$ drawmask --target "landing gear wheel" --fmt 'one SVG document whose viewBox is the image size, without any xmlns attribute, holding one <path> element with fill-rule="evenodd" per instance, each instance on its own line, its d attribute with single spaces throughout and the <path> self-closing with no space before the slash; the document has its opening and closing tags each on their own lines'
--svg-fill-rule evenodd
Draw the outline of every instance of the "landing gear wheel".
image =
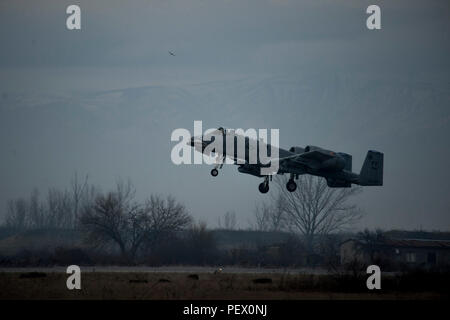
<svg viewBox="0 0 450 320">
<path fill-rule="evenodd" d="M 270 184 L 266 183 L 263 182 L 259 184 L 259 191 L 264 194 L 268 192 L 269 190 L 269 185 Z"/>
<path fill-rule="evenodd" d="M 297 184 L 293 180 L 289 180 L 286 185 L 287 190 L 290 192 L 294 192 L 297 188 Z"/>
<path fill-rule="evenodd" d="M 215 177 L 218 175 L 218 170 L 216 169 L 212 169 L 211 171 L 211 175 Z"/>
</svg>

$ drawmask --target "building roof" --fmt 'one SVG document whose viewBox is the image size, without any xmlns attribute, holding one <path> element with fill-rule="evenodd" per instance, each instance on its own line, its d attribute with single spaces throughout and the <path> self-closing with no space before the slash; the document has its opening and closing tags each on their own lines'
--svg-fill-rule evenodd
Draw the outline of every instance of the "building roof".
<svg viewBox="0 0 450 320">
<path fill-rule="evenodd" d="M 381 241 L 377 244 L 386 246 L 397 247 L 422 248 L 433 248 L 450 249 L 450 240 L 445 240 L 423 239 L 397 239 L 387 238 Z M 349 241 L 354 241 L 360 243 L 367 243 L 367 241 L 358 239 L 351 238 L 341 243 L 341 245 Z"/>
<path fill-rule="evenodd" d="M 403 247 L 426 248 L 437 248 L 450 249 L 450 241 L 448 240 L 444 240 L 422 239 L 387 239 L 383 242 L 387 245 L 399 247 Z"/>
</svg>

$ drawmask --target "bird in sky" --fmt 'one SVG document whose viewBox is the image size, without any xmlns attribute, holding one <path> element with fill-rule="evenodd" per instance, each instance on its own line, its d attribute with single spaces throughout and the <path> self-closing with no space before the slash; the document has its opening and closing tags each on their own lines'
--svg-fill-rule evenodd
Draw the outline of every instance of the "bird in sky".
<svg viewBox="0 0 450 320">
<path fill-rule="evenodd" d="M 175 56 L 175 54 L 173 52 L 169 51 L 168 52 L 169 54 L 173 56 Z"/>
</svg>

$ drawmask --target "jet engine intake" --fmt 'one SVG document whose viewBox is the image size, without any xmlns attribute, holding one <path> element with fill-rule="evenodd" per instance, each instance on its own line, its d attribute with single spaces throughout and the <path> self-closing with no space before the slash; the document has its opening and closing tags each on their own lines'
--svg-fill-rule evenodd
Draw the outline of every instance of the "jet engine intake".
<svg viewBox="0 0 450 320">
<path fill-rule="evenodd" d="M 300 154 L 305 152 L 305 149 L 300 147 L 294 146 L 290 148 L 289 151 L 296 154 Z"/>
</svg>

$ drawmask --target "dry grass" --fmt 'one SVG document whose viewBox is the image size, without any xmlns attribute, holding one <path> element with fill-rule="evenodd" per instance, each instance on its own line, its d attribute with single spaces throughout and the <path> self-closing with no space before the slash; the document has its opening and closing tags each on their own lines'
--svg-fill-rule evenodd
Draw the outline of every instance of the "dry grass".
<svg viewBox="0 0 450 320">
<path fill-rule="evenodd" d="M 335 290 L 327 291 L 323 284 L 331 281 L 325 276 L 298 275 L 280 274 L 220 274 L 202 273 L 198 274 L 198 280 L 186 273 L 151 273 L 97 272 L 82 273 L 82 290 L 69 291 L 66 287 L 67 274 L 57 272 L 47 273 L 45 277 L 31 278 L 21 276 L 21 273 L 9 273 L 0 273 L 0 299 L 159 299 L 286 299 L 429 299 L 442 298 L 441 294 L 430 292 L 415 293 L 411 292 L 385 292 L 381 291 L 341 292 Z M 260 278 L 272 279 L 272 283 L 263 283 L 254 280 Z"/>
</svg>

